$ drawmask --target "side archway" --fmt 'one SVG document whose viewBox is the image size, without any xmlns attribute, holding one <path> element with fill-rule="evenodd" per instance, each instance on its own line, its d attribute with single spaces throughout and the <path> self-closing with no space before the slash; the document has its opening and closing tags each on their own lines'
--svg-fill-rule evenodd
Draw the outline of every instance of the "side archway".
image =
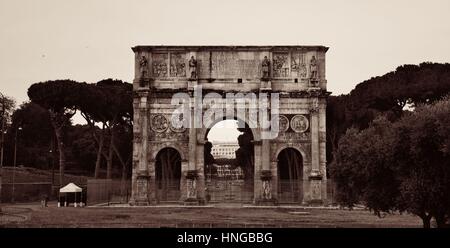
<svg viewBox="0 0 450 248">
<path fill-rule="evenodd" d="M 181 165 L 182 159 L 180 153 L 175 148 L 167 147 L 160 150 L 157 154 L 155 160 L 155 171 L 156 193 L 156 198 L 160 201 L 178 201 L 181 196 L 181 190 L 180 185 L 182 173 L 181 172 Z"/>
<path fill-rule="evenodd" d="M 303 157 L 301 153 L 297 149 L 289 147 L 284 149 L 280 151 L 277 157 L 278 192 L 277 193 L 278 197 L 278 201 L 283 203 L 301 203 L 303 199 Z"/>
</svg>

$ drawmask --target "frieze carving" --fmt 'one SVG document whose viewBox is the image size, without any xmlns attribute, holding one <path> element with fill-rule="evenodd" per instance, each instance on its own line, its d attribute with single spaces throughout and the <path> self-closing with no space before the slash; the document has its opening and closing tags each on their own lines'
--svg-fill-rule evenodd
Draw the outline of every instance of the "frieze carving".
<svg viewBox="0 0 450 248">
<path fill-rule="evenodd" d="M 167 61 L 168 59 L 168 54 L 164 53 L 165 54 L 160 53 L 162 54 L 153 54 L 153 75 L 156 77 L 167 77 L 168 71 Z"/>
<path fill-rule="evenodd" d="M 309 127 L 309 122 L 308 118 L 303 115 L 294 115 L 296 116 L 292 117 L 290 124 L 291 128 L 294 132 L 301 133 L 305 132 Z"/>
<path fill-rule="evenodd" d="M 167 119 L 164 115 L 160 114 L 155 114 L 157 115 L 152 115 L 150 124 L 153 131 L 161 133 L 166 131 L 168 129 L 169 125 L 169 123 Z"/>
<path fill-rule="evenodd" d="M 288 55 L 289 54 L 279 53 L 273 55 L 273 76 L 276 77 L 288 77 L 289 75 Z"/>
<path fill-rule="evenodd" d="M 304 53 L 293 53 L 291 57 L 291 70 L 293 74 L 302 79 L 308 78 L 307 77 L 307 71 L 305 55 Z"/>
<path fill-rule="evenodd" d="M 186 77 L 186 71 L 185 54 L 181 53 L 171 53 L 170 66 L 170 76 L 173 77 Z"/>
<path fill-rule="evenodd" d="M 289 120 L 286 116 L 282 115 L 279 115 L 279 131 L 282 132 L 286 132 L 288 130 L 289 126 Z"/>
<path fill-rule="evenodd" d="M 289 92 L 286 94 L 280 94 L 280 98 L 289 98 L 308 97 L 326 97 L 330 95 L 330 92 L 325 91 L 327 90 L 320 89 L 316 89 L 312 88 L 311 90 L 303 91 Z"/>
<path fill-rule="evenodd" d="M 282 132 L 281 134 L 280 132 L 277 138 L 278 140 L 282 140 L 299 141 L 309 141 L 310 139 L 310 132 L 304 132 L 300 133 L 294 132 Z"/>
<path fill-rule="evenodd" d="M 188 129 L 184 129 L 184 131 L 178 130 L 176 132 L 171 129 L 173 128 L 168 128 L 166 131 L 162 132 L 157 132 L 152 130 L 150 133 L 149 138 L 150 141 L 155 140 L 175 140 L 179 141 L 184 140 L 188 140 L 188 136 L 186 130 Z"/>
</svg>

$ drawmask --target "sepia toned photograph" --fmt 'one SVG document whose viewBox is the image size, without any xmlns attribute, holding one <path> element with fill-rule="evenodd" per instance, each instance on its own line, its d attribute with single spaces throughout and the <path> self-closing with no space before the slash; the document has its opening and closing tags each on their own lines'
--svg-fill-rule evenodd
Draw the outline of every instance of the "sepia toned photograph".
<svg viewBox="0 0 450 248">
<path fill-rule="evenodd" d="M 173 246 L 194 245 L 219 247 L 225 244 L 252 244 L 270 247 L 283 238 L 275 233 L 284 229 L 294 229 L 293 238 L 310 228 L 379 229 L 442 229 L 450 226 L 450 0 L 341 1 L 247 0 L 236 1 L 172 0 L 106 1 L 0 0 L 0 125 L 1 129 L 0 188 L 0 228 L 10 231 L 16 229 L 128 228 L 172 232 L 174 238 L 167 238 Z M 213 230 L 229 230 L 216 235 Z"/>
</svg>

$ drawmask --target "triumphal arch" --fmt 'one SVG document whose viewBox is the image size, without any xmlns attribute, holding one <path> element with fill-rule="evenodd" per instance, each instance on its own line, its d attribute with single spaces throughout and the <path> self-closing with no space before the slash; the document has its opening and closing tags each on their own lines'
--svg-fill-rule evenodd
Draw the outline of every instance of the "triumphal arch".
<svg viewBox="0 0 450 248">
<path fill-rule="evenodd" d="M 326 151 L 326 126 L 327 82 L 325 76 L 325 54 L 329 48 L 322 46 L 137 46 L 132 48 L 135 56 L 134 102 L 132 197 L 130 201 L 131 205 L 144 205 L 171 202 L 186 204 L 207 204 L 211 202 L 237 202 L 257 204 L 327 204 Z M 218 122 L 227 119 L 237 120 L 241 134 L 238 139 L 239 146 L 236 150 L 236 159 L 227 161 L 225 166 L 211 154 L 211 144 L 208 138 L 209 129 Z M 240 173 L 233 173 L 239 169 Z"/>
</svg>

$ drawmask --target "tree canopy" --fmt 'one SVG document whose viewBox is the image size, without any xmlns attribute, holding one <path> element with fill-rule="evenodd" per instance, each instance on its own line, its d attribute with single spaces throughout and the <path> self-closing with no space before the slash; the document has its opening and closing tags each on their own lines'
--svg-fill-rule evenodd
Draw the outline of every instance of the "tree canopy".
<svg viewBox="0 0 450 248">
<path fill-rule="evenodd" d="M 450 92 L 450 64 L 447 63 L 443 64 L 426 62 L 419 65 L 405 65 L 397 67 L 397 69 L 382 76 L 374 77 L 359 84 L 348 94 L 329 97 L 327 108 L 327 161 L 333 161 L 333 151 L 337 149 L 339 138 L 344 134 L 348 128 L 354 127 L 360 129 L 367 128 L 369 125 L 378 115 L 383 114 L 388 120 L 393 121 L 401 117 L 405 111 L 405 107 L 413 108 L 417 105 L 423 103 L 428 103 L 439 99 Z"/>
<path fill-rule="evenodd" d="M 55 132 L 59 154 L 60 175 L 60 183 L 63 183 L 63 179 L 66 157 L 65 146 L 67 142 L 71 147 L 71 151 L 81 156 L 92 159 L 92 153 L 84 152 L 81 146 L 96 147 L 95 176 L 98 178 L 102 157 L 105 157 L 107 164 L 107 177 L 111 179 L 112 173 L 112 166 L 115 155 L 124 169 L 131 160 L 132 115 L 133 117 L 132 100 L 132 85 L 120 80 L 106 79 L 94 84 L 81 83 L 71 80 L 59 80 L 42 82 L 34 84 L 28 89 L 28 94 L 32 102 L 40 106 L 48 111 L 53 128 Z M 94 136 L 94 143 L 90 141 L 86 134 L 80 133 L 81 129 L 72 128 L 70 120 L 78 110 L 88 123 L 89 128 L 84 129 L 86 131 L 90 130 L 91 135 Z M 73 138 L 66 141 L 67 131 L 70 126 L 70 133 Z M 119 136 L 121 142 L 115 141 L 115 136 Z M 104 144 L 105 137 L 109 138 L 108 144 Z M 101 129 L 97 126 L 101 123 Z M 126 173 L 125 168 L 122 173 Z M 74 140 L 75 136 L 78 140 Z M 106 153 L 104 149 L 108 149 Z"/>
<path fill-rule="evenodd" d="M 360 131 L 354 128 L 349 129 L 344 136 L 340 139 L 338 148 L 335 153 L 335 159 L 330 168 L 332 177 L 335 181 L 338 190 L 337 199 L 341 204 L 351 207 L 357 203 L 363 203 L 377 214 L 394 211 L 406 211 L 422 218 L 425 227 L 430 227 L 430 219 L 434 217 L 439 228 L 444 225 L 450 214 L 450 138 L 450 96 L 430 104 L 419 105 L 413 112 L 409 112 L 397 121 L 392 123 L 384 117 L 379 117 L 370 124 L 368 128 Z"/>
</svg>

